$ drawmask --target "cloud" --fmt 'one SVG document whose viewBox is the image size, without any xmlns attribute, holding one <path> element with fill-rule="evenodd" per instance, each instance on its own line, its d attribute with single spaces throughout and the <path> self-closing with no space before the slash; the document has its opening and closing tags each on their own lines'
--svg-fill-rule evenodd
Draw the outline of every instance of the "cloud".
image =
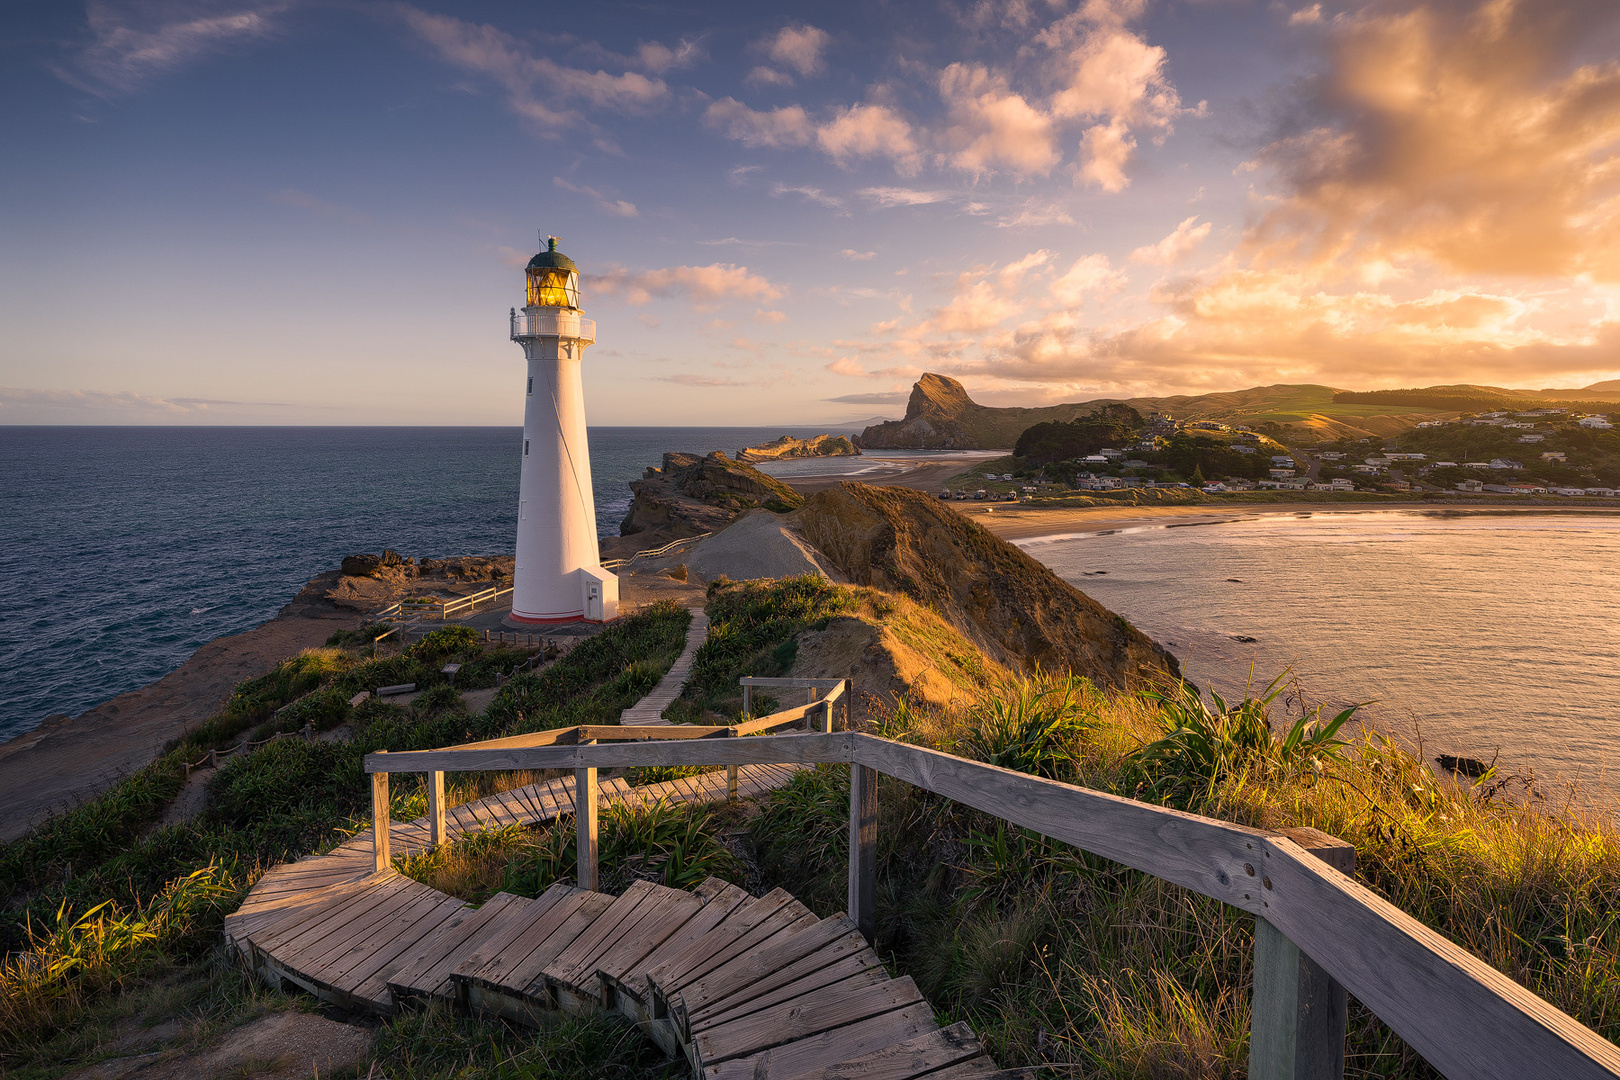
<svg viewBox="0 0 1620 1080">
<path fill-rule="evenodd" d="M 791 194 L 798 195 L 807 200 L 841 212 L 845 209 L 841 200 L 816 187 L 800 185 L 790 185 L 778 182 L 772 186 L 772 195 L 778 197 Z"/>
<path fill-rule="evenodd" d="M 1044 201 L 1032 196 L 1015 209 L 1003 214 L 994 224 L 999 228 L 1032 227 L 1048 227 L 1054 225 L 1073 225 L 1075 220 L 1069 212 L 1058 203 Z"/>
<path fill-rule="evenodd" d="M 915 173 L 921 164 L 921 154 L 912 134 L 911 125 L 895 111 L 883 105 L 862 104 L 839 109 L 833 118 L 817 128 L 816 139 L 820 148 L 840 164 L 846 164 L 852 159 L 878 156 L 891 158 L 897 171 L 907 175 Z"/>
<path fill-rule="evenodd" d="M 286 188 L 266 196 L 267 201 L 276 204 L 306 210 L 320 216 L 342 220 L 352 225 L 367 226 L 375 223 L 370 216 L 348 207 L 332 203 L 310 193 L 290 188 Z"/>
<path fill-rule="evenodd" d="M 883 207 L 927 205 L 952 201 L 957 197 L 953 192 L 930 190 L 919 190 L 900 187 L 876 186 L 862 189 L 857 193 Z"/>
<path fill-rule="evenodd" d="M 56 74 L 71 84 L 104 97 L 135 92 L 158 75 L 215 54 L 237 44 L 271 36 L 277 28 L 277 18 L 293 5 L 283 2 L 233 5 L 223 12 L 217 4 L 187 3 L 144 5 L 91 2 L 86 9 L 86 21 L 92 37 L 67 67 L 54 68 Z"/>
<path fill-rule="evenodd" d="M 1290 25 L 1308 25 L 1322 22 L 1323 18 L 1321 3 L 1314 3 L 1310 7 L 1299 9 L 1291 13 L 1288 21 Z"/>
<path fill-rule="evenodd" d="M 275 410 L 298 407 L 291 403 L 181 397 L 168 398 L 127 391 L 107 391 L 0 387 L 0 423 L 135 423 L 201 419 L 213 416 L 241 418 L 242 413 L 266 409 Z"/>
<path fill-rule="evenodd" d="M 600 275 L 587 275 L 586 284 L 591 291 L 600 295 L 617 297 L 637 306 L 649 303 L 653 298 L 689 300 L 701 310 L 711 310 L 726 300 L 740 300 L 758 303 L 779 300 L 784 294 L 784 290 L 742 266 L 715 263 L 707 266 L 682 266 L 632 273 L 620 267 L 612 267 Z"/>
<path fill-rule="evenodd" d="M 790 75 L 766 66 L 755 66 L 745 78 L 744 82 L 750 85 L 758 87 L 769 86 L 792 86 L 794 81 Z"/>
<path fill-rule="evenodd" d="M 614 216 L 630 218 L 637 217 L 639 212 L 634 204 L 625 200 L 616 200 L 591 187 L 573 184 L 561 177 L 554 177 L 554 185 L 559 188 L 591 198 L 600 210 Z"/>
<path fill-rule="evenodd" d="M 859 251 L 849 248 L 845 248 L 840 251 L 840 255 L 845 259 L 851 261 L 869 261 L 875 257 L 876 251 Z"/>
<path fill-rule="evenodd" d="M 832 397 L 824 399 L 829 402 L 845 404 L 876 405 L 902 404 L 909 400 L 909 391 L 905 390 L 859 393 Z"/>
<path fill-rule="evenodd" d="M 808 146 L 814 137 L 814 126 L 805 110 L 796 104 L 767 111 L 754 110 L 734 98 L 726 97 L 710 104 L 705 112 L 705 120 L 709 125 L 720 129 L 729 137 L 750 146 L 778 149 Z"/>
<path fill-rule="evenodd" d="M 655 381 L 660 381 L 680 385 L 700 387 L 734 387 L 750 385 L 741 381 L 687 373 L 679 373 L 674 375 L 654 376 Z"/>
<path fill-rule="evenodd" d="M 572 103 L 619 113 L 646 113 L 669 98 L 670 90 L 663 80 L 630 70 L 616 76 L 603 70 L 591 71 L 562 65 L 547 57 L 533 55 L 520 40 L 490 25 L 480 25 L 399 4 L 391 8 L 421 40 L 434 47 L 446 63 L 490 78 L 506 91 L 511 110 L 549 133 L 581 124 L 584 119 Z"/>
<path fill-rule="evenodd" d="M 1302 90 L 1303 113 L 1256 158 L 1277 180 L 1282 198 L 1263 218 L 1253 238 L 1269 257 L 1435 265 L 1451 272 L 1557 278 L 1585 275 L 1606 282 L 1620 277 L 1620 62 L 1584 60 L 1601 25 L 1614 23 L 1614 6 L 1573 0 L 1438 2 L 1382 4 L 1325 23 L 1325 66 Z"/>
<path fill-rule="evenodd" d="M 1176 228 L 1156 244 L 1139 247 L 1133 251 L 1130 257 L 1135 262 L 1159 265 L 1168 265 L 1179 261 L 1194 250 L 1212 232 L 1212 223 L 1195 224 L 1199 215 L 1193 215 L 1180 222 Z"/>
<path fill-rule="evenodd" d="M 1021 175 L 1031 174 L 1046 175 L 1061 159 L 1051 118 L 1034 108 L 1024 97 L 1010 90 L 1005 77 L 981 65 L 952 63 L 939 75 L 938 90 L 948 112 L 948 124 L 940 136 L 947 149 L 947 158 L 952 166 L 976 176 L 1002 169 Z"/>
<path fill-rule="evenodd" d="M 1114 271 L 1106 255 L 1098 253 L 1085 256 L 1075 261 L 1065 273 L 1051 283 L 1048 290 L 1054 299 L 1065 306 L 1078 307 L 1089 297 L 1100 298 L 1111 295 L 1123 287 L 1126 279 L 1122 272 Z"/>
<path fill-rule="evenodd" d="M 868 372 L 853 360 L 847 357 L 841 357 L 825 365 L 825 369 L 831 373 L 847 377 L 867 377 Z"/>
<path fill-rule="evenodd" d="M 767 54 L 773 61 L 797 71 L 801 76 L 810 76 L 822 70 L 824 63 L 824 51 L 832 39 L 827 32 L 808 25 L 790 26 L 779 31 L 766 47 Z"/>
<path fill-rule="evenodd" d="M 635 59 L 641 69 L 655 75 L 661 75 L 671 70 L 690 67 L 705 57 L 700 43 L 682 39 L 673 48 L 658 42 L 639 43 Z"/>
</svg>

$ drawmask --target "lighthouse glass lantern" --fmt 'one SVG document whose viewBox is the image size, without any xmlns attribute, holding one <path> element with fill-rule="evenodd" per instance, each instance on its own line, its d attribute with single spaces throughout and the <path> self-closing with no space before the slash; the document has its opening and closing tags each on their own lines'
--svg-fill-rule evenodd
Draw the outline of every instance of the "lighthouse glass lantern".
<svg viewBox="0 0 1620 1080">
<path fill-rule="evenodd" d="M 618 611 L 618 578 L 601 568 L 583 395 L 582 364 L 585 349 L 595 341 L 595 324 L 579 310 L 578 270 L 550 236 L 546 249 L 533 257 L 526 269 L 526 301 L 523 312 L 511 311 L 511 339 L 523 346 L 526 362 L 525 406 L 511 622 L 522 624 L 611 620 Z"/>
</svg>

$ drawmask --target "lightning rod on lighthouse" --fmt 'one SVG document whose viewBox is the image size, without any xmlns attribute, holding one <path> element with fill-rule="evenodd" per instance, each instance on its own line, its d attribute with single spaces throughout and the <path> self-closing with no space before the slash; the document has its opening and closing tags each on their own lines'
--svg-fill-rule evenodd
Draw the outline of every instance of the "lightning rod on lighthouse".
<svg viewBox="0 0 1620 1080">
<path fill-rule="evenodd" d="M 557 250 L 558 237 L 548 237 L 547 249 L 532 257 L 526 269 L 526 306 L 511 312 L 511 338 L 525 349 L 527 380 L 511 620 L 523 623 L 554 623 L 581 620 L 605 622 L 618 613 L 618 577 L 601 569 L 583 397 L 582 361 L 585 348 L 595 341 L 595 322 L 582 316 L 579 301 L 579 274 L 573 261 Z"/>
</svg>

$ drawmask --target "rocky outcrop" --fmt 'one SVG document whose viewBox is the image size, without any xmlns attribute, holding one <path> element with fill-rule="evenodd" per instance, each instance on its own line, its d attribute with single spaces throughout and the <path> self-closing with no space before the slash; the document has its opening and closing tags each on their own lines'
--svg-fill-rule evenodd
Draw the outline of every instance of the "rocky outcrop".
<svg viewBox="0 0 1620 1080">
<path fill-rule="evenodd" d="M 737 461 L 748 463 L 795 458 L 831 456 L 858 456 L 861 450 L 849 436 L 824 434 L 806 440 L 787 435 L 759 446 L 747 448 L 740 452 Z"/>
<path fill-rule="evenodd" d="M 621 536 L 635 538 L 635 551 L 657 547 L 676 539 L 720 530 L 746 510 L 763 508 L 779 512 L 791 511 L 802 504 L 803 498 L 786 485 L 749 466 L 729 458 L 724 452 L 716 451 L 704 456 L 677 452 L 665 453 L 662 468 L 649 468 L 642 479 L 630 483 L 635 498 L 620 528 Z M 620 556 L 625 545 L 617 545 L 613 553 Z"/>
<path fill-rule="evenodd" d="M 393 570 L 408 576 L 414 572 L 416 559 L 403 557 L 395 551 L 385 548 L 381 555 L 365 553 L 345 557 L 341 563 L 341 570 L 343 574 L 356 577 L 375 576 L 380 572 L 387 570 Z"/>
<path fill-rule="evenodd" d="M 1079 403 L 1040 408 L 1000 408 L 984 406 L 972 401 L 960 381 L 930 372 L 922 376 L 914 386 L 904 419 L 867 427 L 860 437 L 860 444 L 867 449 L 1011 449 L 1022 432 L 1037 422 L 1060 420 L 1065 422 L 1095 409 L 1095 403 Z"/>
<path fill-rule="evenodd" d="M 1000 663 L 1016 669 L 1070 670 L 1109 687 L 1133 687 L 1179 677 L 1179 663 L 1167 650 L 1017 548 L 921 492 L 845 482 L 817 493 L 790 517 L 796 529 L 853 583 L 897 593 L 933 610 Z"/>
<path fill-rule="evenodd" d="M 446 599 L 479 591 L 491 584 L 505 585 L 511 581 L 514 567 L 514 557 L 463 556 L 439 559 L 405 557 L 386 549 L 383 556 L 361 555 L 344 558 L 341 569 L 325 587 L 322 598 L 343 608 L 368 614 L 409 596 L 438 599 Z"/>
</svg>

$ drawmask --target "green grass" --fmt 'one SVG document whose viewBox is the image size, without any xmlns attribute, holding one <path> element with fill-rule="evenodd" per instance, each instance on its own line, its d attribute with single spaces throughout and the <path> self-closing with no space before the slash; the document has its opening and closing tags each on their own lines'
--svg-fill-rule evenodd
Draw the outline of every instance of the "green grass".
<svg viewBox="0 0 1620 1080">
<path fill-rule="evenodd" d="M 1354 843 L 1362 883 L 1613 1040 L 1620 1035 L 1620 922 L 1611 899 L 1620 893 L 1620 839 L 1602 822 L 1530 796 L 1516 780 L 1493 776 L 1475 786 L 1438 782 L 1417 756 L 1373 734 L 1339 747 L 1332 717 L 1284 715 L 1274 699 L 1193 707 L 1189 702 L 1101 691 L 1068 679 L 1026 682 L 950 715 L 922 715 L 908 708 L 880 723 L 881 733 L 1126 796 L 1170 802 L 1203 814 L 1262 828 L 1309 825 Z M 1252 984 L 1252 916 L 889 779 L 879 779 L 879 949 L 917 982 L 939 1014 L 968 1021 L 1003 1065 L 1048 1064 L 1051 1075 L 1227 1077 L 1244 1074 Z M 824 917 L 844 908 L 849 770 L 825 765 L 772 794 L 749 827 L 764 885 L 783 885 Z M 1374 1017 L 1357 1005 L 1352 1011 L 1347 1076 L 1430 1077 L 1436 1074 Z M 1210 744 L 1200 750 L 1174 735 L 1193 731 Z"/>
<path fill-rule="evenodd" d="M 673 604 L 662 604 L 616 623 L 539 674 L 520 675 L 505 685 L 485 712 L 470 715 L 458 693 L 446 687 L 431 690 L 409 708 L 371 700 L 348 716 L 355 735 L 348 743 L 284 740 L 229 760 L 210 778 L 210 805 L 195 821 L 145 832 L 172 794 L 174 753 L 84 807 L 0 849 L 0 883 L 4 888 L 0 927 L 14 961 L 0 977 L 0 1071 L 45 1068 L 52 1029 L 68 1028 L 138 977 L 176 966 L 218 944 L 219 922 L 262 868 L 338 843 L 368 824 L 370 783 L 362 762 L 370 751 L 418 749 L 582 723 L 611 723 L 655 682 L 683 647 L 689 614 Z M 321 651 L 320 657 L 277 668 L 272 682 L 238 696 L 261 705 L 283 690 L 301 690 L 312 667 L 335 685 L 382 661 Z M 402 818 L 422 813 L 422 793 L 402 783 L 394 793 L 393 814 Z M 461 645 L 441 639 L 407 663 L 437 662 L 433 649 Z M 474 791 L 488 780 L 474 775 L 462 780 Z M 207 867 L 207 889 L 196 874 Z"/>
</svg>

